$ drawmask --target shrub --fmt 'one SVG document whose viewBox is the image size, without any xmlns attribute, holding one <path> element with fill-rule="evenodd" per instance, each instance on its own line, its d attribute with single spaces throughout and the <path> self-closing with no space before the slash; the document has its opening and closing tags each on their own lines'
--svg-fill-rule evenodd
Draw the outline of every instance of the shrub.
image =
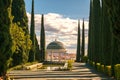
<svg viewBox="0 0 120 80">
<path fill-rule="evenodd" d="M 92 62 L 92 66 L 95 67 L 95 62 Z"/>
<path fill-rule="evenodd" d="M 105 69 L 104 65 L 101 65 L 101 67 L 100 71 L 103 72 L 105 71 Z"/>
<path fill-rule="evenodd" d="M 92 61 L 87 62 L 92 66 Z"/>
<path fill-rule="evenodd" d="M 97 65 L 97 70 L 100 71 L 101 71 L 101 67 L 100 63 L 95 64 Z"/>
<path fill-rule="evenodd" d="M 88 57 L 87 56 L 83 56 L 83 62 L 87 62 L 86 63 L 88 62 Z"/>
<path fill-rule="evenodd" d="M 116 64 L 118 65 L 115 65 L 114 70 L 115 68 L 115 76 L 116 80 L 120 80 L 120 64 Z"/>
<path fill-rule="evenodd" d="M 69 60 L 68 59 L 68 64 L 67 69 L 72 70 L 72 65 L 73 61 Z"/>
<path fill-rule="evenodd" d="M 105 73 L 109 76 L 111 76 L 111 66 L 105 66 Z"/>
</svg>

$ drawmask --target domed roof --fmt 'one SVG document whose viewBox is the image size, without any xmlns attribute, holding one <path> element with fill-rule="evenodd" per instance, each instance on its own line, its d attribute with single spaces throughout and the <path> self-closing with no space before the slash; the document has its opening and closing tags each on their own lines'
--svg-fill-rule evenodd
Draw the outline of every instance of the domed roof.
<svg viewBox="0 0 120 80">
<path fill-rule="evenodd" d="M 54 41 L 49 44 L 48 43 L 47 49 L 65 49 L 64 45 L 62 45 L 64 44 L 60 42 L 55 40 L 56 41 Z"/>
</svg>

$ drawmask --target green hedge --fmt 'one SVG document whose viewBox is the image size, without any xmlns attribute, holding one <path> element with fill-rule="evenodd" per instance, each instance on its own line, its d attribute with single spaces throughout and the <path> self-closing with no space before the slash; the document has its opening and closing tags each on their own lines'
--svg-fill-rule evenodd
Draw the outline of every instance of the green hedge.
<svg viewBox="0 0 120 80">
<path fill-rule="evenodd" d="M 97 65 L 97 71 L 102 72 L 104 72 L 104 65 L 102 65 L 99 63 L 95 64 Z"/>
<path fill-rule="evenodd" d="M 88 61 L 88 57 L 87 56 L 83 56 L 83 62 L 87 63 Z"/>
<path fill-rule="evenodd" d="M 92 66 L 95 67 L 95 62 L 92 62 Z"/>
<path fill-rule="evenodd" d="M 108 75 L 108 76 L 112 76 L 111 68 L 110 64 L 109 66 L 100 65 L 102 64 L 98 63 L 96 64 L 97 68 L 97 71 L 102 72 Z M 117 80 L 120 80 L 120 64 L 117 64 L 115 67 L 115 73 Z M 94 67 L 95 67 L 95 62 L 89 61 L 89 64 Z"/>
<path fill-rule="evenodd" d="M 120 80 L 120 64 L 116 64 L 118 65 L 115 65 L 114 70 L 115 68 L 115 76 L 116 80 Z"/>
<path fill-rule="evenodd" d="M 103 72 L 105 71 L 105 69 L 104 65 L 101 65 L 100 71 Z"/>
<path fill-rule="evenodd" d="M 92 66 L 92 61 L 87 62 Z"/>
<path fill-rule="evenodd" d="M 111 76 L 111 66 L 105 66 L 105 74 L 108 74 L 106 75 Z"/>
<path fill-rule="evenodd" d="M 68 60 L 68 64 L 67 69 L 72 70 L 72 65 L 73 61 L 72 60 Z"/>
<path fill-rule="evenodd" d="M 101 64 L 99 63 L 95 64 L 97 65 L 97 71 L 101 71 Z"/>
</svg>

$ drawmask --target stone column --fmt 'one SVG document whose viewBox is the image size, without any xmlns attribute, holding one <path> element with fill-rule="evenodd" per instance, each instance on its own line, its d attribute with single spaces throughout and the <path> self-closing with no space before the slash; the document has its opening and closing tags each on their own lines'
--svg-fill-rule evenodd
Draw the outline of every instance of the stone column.
<svg viewBox="0 0 120 80">
<path fill-rule="evenodd" d="M 60 51 L 59 54 L 59 61 L 61 61 L 60 59 L 61 55 L 60 57 Z"/>
<path fill-rule="evenodd" d="M 53 59 L 53 52 L 51 50 L 51 62 Z"/>
</svg>

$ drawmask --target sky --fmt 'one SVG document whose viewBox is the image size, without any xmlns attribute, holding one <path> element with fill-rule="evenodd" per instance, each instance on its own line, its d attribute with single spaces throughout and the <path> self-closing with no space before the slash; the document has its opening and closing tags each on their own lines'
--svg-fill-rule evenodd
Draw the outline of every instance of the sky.
<svg viewBox="0 0 120 80">
<path fill-rule="evenodd" d="M 51 42 L 55 40 L 56 39 L 64 44 L 66 48 L 68 53 L 76 53 L 77 34 L 78 20 L 79 18 L 80 20 L 80 24 L 82 29 L 82 23 L 83 17 L 85 20 L 85 39 L 86 51 L 87 51 L 88 33 L 88 25 L 89 9 L 89 0 L 34 0 L 35 2 L 34 7 L 35 5 L 35 30 L 37 37 L 39 43 L 40 41 L 40 32 L 41 18 L 41 14 L 44 14 L 44 21 L 46 37 L 46 46 Z M 29 19 L 29 23 L 28 23 L 30 26 L 31 10 L 31 4 L 32 0 L 25 0 L 26 9 L 28 18 Z"/>
</svg>

